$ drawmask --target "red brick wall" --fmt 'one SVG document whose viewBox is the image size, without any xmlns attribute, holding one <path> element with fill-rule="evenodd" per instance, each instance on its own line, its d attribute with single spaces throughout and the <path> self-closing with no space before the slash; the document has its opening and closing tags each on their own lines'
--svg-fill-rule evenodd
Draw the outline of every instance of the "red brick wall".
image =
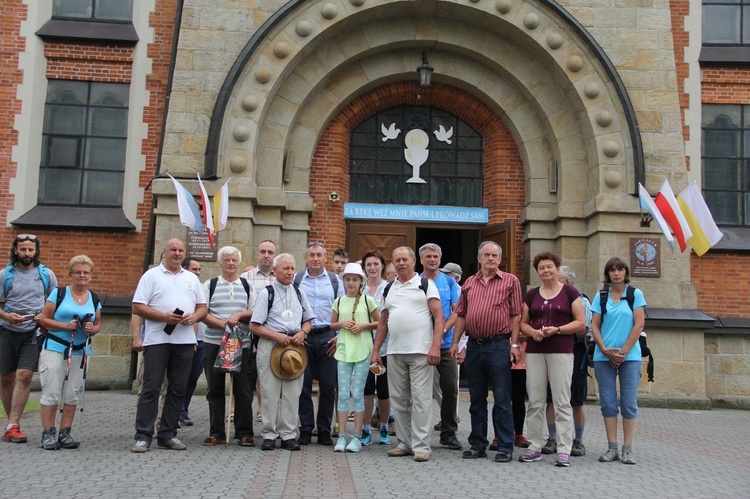
<svg viewBox="0 0 750 499">
<path fill-rule="evenodd" d="M 750 317 L 750 296 L 747 290 L 747 286 L 750 281 L 750 268 L 747 264 L 748 262 L 747 255 L 742 253 L 720 253 L 710 252 L 701 257 L 691 256 L 691 271 L 692 281 L 698 291 L 698 308 L 709 315 L 716 316 L 741 317 Z"/>
<path fill-rule="evenodd" d="M 346 240 L 346 225 L 343 216 L 343 204 L 349 200 L 349 132 L 377 111 L 405 104 L 430 105 L 458 115 L 474 127 L 484 138 L 484 207 L 489 209 L 489 223 L 497 223 L 511 218 L 518 221 L 525 201 L 525 174 L 518 149 L 509 131 L 498 117 L 488 106 L 469 94 L 452 86 L 436 83 L 417 100 L 418 86 L 416 82 L 399 82 L 377 88 L 357 98 L 341 110 L 331 122 L 322 135 L 312 161 L 310 177 L 310 194 L 317 206 L 310 220 L 310 240 L 321 241 L 328 247 L 344 247 Z M 516 275 L 523 277 L 524 257 L 522 241 L 523 229 L 518 223 L 516 238 Z M 342 196 L 336 204 L 329 201 L 328 196 L 334 190 Z"/>
<path fill-rule="evenodd" d="M 17 229 L 4 223 L 0 230 L 0 251 L 5 252 L 14 236 L 21 232 L 37 234 L 42 240 L 41 260 L 48 264 L 63 283 L 67 283 L 67 265 L 70 258 L 80 253 L 88 254 L 94 261 L 96 266 L 91 287 L 104 295 L 114 294 L 125 295 L 132 294 L 142 271 L 150 219 L 152 195 L 149 189 L 137 209 L 137 218 L 142 222 L 142 232 L 114 232 L 106 231 Z M 12 148 L 17 145 L 18 138 L 13 129 L 15 117 L 21 110 L 21 103 L 16 99 L 17 87 L 22 83 L 22 74 L 18 69 L 18 54 L 25 49 L 25 40 L 20 37 L 20 24 L 26 17 L 26 7 L 21 0 L 6 0 L 3 4 L 3 15 L 0 19 L 2 30 L 0 37 L 0 74 L 4 75 L 0 83 L 0 156 L 0 218 L 8 223 L 8 211 L 13 207 L 14 199 L 9 190 L 10 180 L 16 177 L 18 165 L 11 161 Z M 155 175 L 160 141 L 177 7 L 177 0 L 160 0 L 149 21 L 155 32 L 154 41 L 145 48 L 151 60 L 152 71 L 146 78 L 145 89 L 131 89 L 137 92 L 150 91 L 150 100 L 142 116 L 148 127 L 147 137 L 143 140 L 141 152 L 146 158 L 145 170 L 140 174 L 139 185 L 143 189 Z M 47 59 L 46 76 L 51 79 L 72 79 L 109 82 L 131 82 L 134 48 L 110 43 L 105 44 L 81 42 L 55 42 L 45 44 L 45 55 Z M 42 100 L 47 96 L 40 94 L 33 97 Z M 42 133 L 39 127 L 31 133 Z M 19 165 L 24 169 L 32 165 Z"/>
</svg>

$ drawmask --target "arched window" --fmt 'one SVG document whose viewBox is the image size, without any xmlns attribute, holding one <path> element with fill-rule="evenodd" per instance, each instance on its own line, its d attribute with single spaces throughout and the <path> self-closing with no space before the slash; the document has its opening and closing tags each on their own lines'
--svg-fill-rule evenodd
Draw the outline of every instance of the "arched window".
<svg viewBox="0 0 750 499">
<path fill-rule="evenodd" d="M 350 139 L 350 202 L 360 203 L 460 206 L 469 207 L 481 207 L 483 198 L 483 138 L 476 130 L 458 116 L 430 106 L 405 105 L 378 112 L 352 130 Z"/>
</svg>

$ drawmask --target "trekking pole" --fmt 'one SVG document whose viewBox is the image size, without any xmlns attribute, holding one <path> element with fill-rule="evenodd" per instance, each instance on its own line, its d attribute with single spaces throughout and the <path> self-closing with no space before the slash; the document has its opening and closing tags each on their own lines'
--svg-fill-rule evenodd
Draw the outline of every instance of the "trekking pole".
<svg viewBox="0 0 750 499">
<path fill-rule="evenodd" d="M 80 418 L 79 431 L 77 433 L 82 434 L 84 425 L 84 411 L 85 389 L 88 367 L 89 369 L 89 361 L 90 361 L 88 352 L 91 342 L 91 338 L 90 334 L 86 334 L 86 342 L 84 347 L 81 365 L 82 373 L 82 378 L 81 393 L 79 402 Z"/>
<path fill-rule="evenodd" d="M 69 379 L 74 339 L 81 319 L 75 314 L 74 318 L 77 322 L 76 328 L 72 331 L 70 343 L 67 349 L 64 353 L 64 359 L 66 362 L 66 373 L 63 381 L 60 402 L 60 422 L 58 428 L 62 425 L 63 414 L 65 403 L 65 395 L 66 389 Z"/>
</svg>

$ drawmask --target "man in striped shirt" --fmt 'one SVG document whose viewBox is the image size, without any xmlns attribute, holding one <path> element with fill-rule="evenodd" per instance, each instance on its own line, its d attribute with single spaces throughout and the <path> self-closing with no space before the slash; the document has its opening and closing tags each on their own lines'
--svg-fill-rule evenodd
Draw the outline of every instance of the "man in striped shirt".
<svg viewBox="0 0 750 499">
<path fill-rule="evenodd" d="M 207 326 L 204 338 L 204 367 L 207 384 L 206 398 L 209 404 L 210 434 L 201 445 L 212 446 L 226 443 L 228 436 L 225 432 L 225 374 L 214 371 L 214 364 L 221 348 L 221 343 L 226 326 L 233 327 L 249 322 L 257 295 L 252 285 L 238 275 L 241 259 L 241 253 L 236 247 L 225 246 L 219 249 L 217 259 L 222 271 L 221 276 L 204 282 L 204 291 L 208 304 L 208 314 L 203 321 Z M 252 408 L 253 387 L 250 383 L 247 372 L 251 367 L 251 338 L 248 331 L 243 340 L 241 371 L 237 375 L 233 375 L 233 391 L 235 399 L 235 414 L 234 423 L 237 437 L 241 446 L 254 446 Z"/>
<path fill-rule="evenodd" d="M 494 403 L 492 414 L 494 430 L 498 438 L 498 452 L 495 457 L 495 462 L 507 463 L 512 461 L 514 431 L 511 401 L 511 363 L 520 360 L 522 354 L 518 345 L 522 304 L 521 286 L 517 277 L 499 270 L 502 253 L 500 246 L 490 240 L 479 245 L 478 256 L 480 271 L 466 280 L 457 307 L 457 319 L 450 354 L 457 359 L 458 341 L 465 330 L 469 338 L 465 361 L 470 393 L 471 432 L 468 440 L 471 448 L 463 453 L 463 458 L 472 459 L 486 457 L 487 439 L 487 396 L 489 385 L 493 388 Z"/>
<path fill-rule="evenodd" d="M 272 240 L 264 240 L 259 244 L 256 256 L 257 262 L 257 266 L 253 269 L 242 274 L 241 277 L 245 278 L 254 288 L 258 295 L 266 286 L 271 285 L 276 281 L 276 277 L 273 272 L 273 261 L 277 253 L 277 246 Z"/>
</svg>

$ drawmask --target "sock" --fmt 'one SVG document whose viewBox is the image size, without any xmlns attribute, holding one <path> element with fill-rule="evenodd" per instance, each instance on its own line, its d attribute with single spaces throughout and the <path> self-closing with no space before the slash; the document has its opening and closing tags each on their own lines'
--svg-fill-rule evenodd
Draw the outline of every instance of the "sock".
<svg viewBox="0 0 750 499">
<path fill-rule="evenodd" d="M 381 421 L 380 428 L 383 429 L 388 430 L 388 423 L 382 422 Z"/>
<path fill-rule="evenodd" d="M 555 440 L 556 440 L 556 427 L 554 423 L 553 424 L 549 424 L 547 425 L 548 427 L 549 438 Z"/>
<path fill-rule="evenodd" d="M 632 446 L 623 445 L 622 448 L 622 450 L 623 452 L 628 451 L 632 453 Z"/>
<path fill-rule="evenodd" d="M 367 424 L 363 425 L 363 433 L 371 433 L 371 426 L 370 424 Z"/>
<path fill-rule="evenodd" d="M 618 443 L 616 442 L 608 442 L 608 448 L 613 450 L 618 451 Z"/>
<path fill-rule="evenodd" d="M 585 427 L 584 425 L 578 426 L 577 424 L 575 427 L 575 439 L 579 441 L 582 441 Z"/>
</svg>

